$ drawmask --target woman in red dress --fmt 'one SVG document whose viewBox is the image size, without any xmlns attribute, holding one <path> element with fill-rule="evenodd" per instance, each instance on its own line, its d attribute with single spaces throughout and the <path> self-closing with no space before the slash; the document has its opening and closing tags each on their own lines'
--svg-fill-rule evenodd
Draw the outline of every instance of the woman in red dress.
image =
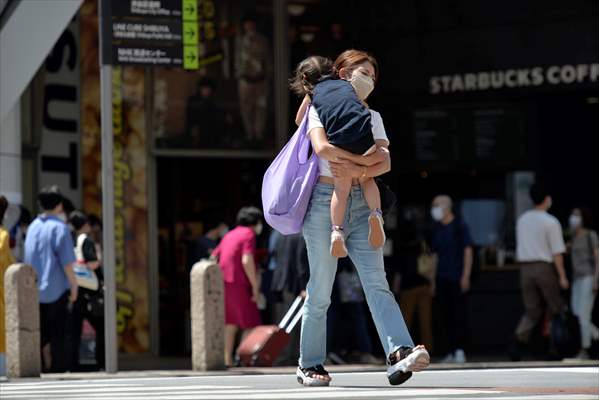
<svg viewBox="0 0 599 400">
<path fill-rule="evenodd" d="M 260 279 L 255 262 L 256 236 L 260 234 L 263 228 L 262 221 L 262 213 L 257 207 L 245 207 L 240 209 L 237 215 L 237 227 L 226 234 L 212 254 L 217 257 L 222 271 L 224 283 L 225 311 L 225 364 L 229 366 L 233 365 L 232 358 L 236 335 L 238 330 L 246 331 L 261 324 L 260 315 L 257 306 L 257 301 L 260 294 Z"/>
</svg>

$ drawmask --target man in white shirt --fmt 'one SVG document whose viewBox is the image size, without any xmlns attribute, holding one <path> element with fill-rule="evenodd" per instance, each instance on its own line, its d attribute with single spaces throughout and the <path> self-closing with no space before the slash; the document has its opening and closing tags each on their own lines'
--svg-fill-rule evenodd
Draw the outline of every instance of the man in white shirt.
<svg viewBox="0 0 599 400">
<path fill-rule="evenodd" d="M 530 195 L 535 207 L 519 217 L 516 228 L 517 250 L 517 259 L 520 265 L 520 276 L 521 288 L 525 311 L 515 331 L 515 340 L 510 349 L 510 358 L 515 361 L 520 360 L 523 345 L 528 342 L 532 331 L 542 318 L 544 314 L 544 304 L 554 314 L 560 311 L 563 303 L 560 288 L 564 290 L 568 289 L 569 283 L 565 273 L 563 255 L 565 248 L 561 226 L 558 220 L 547 212 L 551 206 L 552 200 L 546 189 L 539 184 L 533 184 L 530 189 Z"/>
</svg>

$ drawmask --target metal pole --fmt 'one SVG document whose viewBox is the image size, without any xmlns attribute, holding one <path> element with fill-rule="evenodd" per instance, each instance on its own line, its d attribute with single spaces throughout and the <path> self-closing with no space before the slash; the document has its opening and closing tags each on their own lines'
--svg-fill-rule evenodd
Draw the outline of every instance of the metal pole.
<svg viewBox="0 0 599 400">
<path fill-rule="evenodd" d="M 112 92 L 112 66 L 103 64 L 100 60 L 101 110 L 101 136 L 102 210 L 103 232 L 103 259 L 102 264 L 104 276 L 105 326 L 105 368 L 107 373 L 116 373 L 118 369 L 118 356 L 116 322 L 116 293 L 115 270 L 114 223 L 113 144 Z M 100 54 L 102 50 L 102 30 L 103 24 L 102 17 L 102 2 L 107 0 L 100 0 L 99 12 L 100 46 Z M 107 14 L 104 18 L 110 18 Z"/>
</svg>

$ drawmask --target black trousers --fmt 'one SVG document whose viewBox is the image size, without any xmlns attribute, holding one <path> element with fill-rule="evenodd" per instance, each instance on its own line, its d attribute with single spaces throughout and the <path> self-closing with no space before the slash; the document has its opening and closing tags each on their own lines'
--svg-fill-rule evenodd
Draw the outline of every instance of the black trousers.
<svg viewBox="0 0 599 400">
<path fill-rule="evenodd" d="M 95 354 L 96 364 L 98 369 L 104 369 L 105 365 L 105 354 L 104 317 L 92 314 L 88 309 L 86 300 L 82 295 L 82 291 L 87 289 L 80 289 L 79 297 L 73 305 L 72 309 L 68 316 L 68 330 L 67 335 L 68 339 L 69 367 L 71 371 L 76 371 L 81 369 L 79 363 L 80 349 L 83 321 L 85 318 L 89 322 L 96 332 L 96 339 Z"/>
<path fill-rule="evenodd" d="M 65 291 L 54 303 L 40 303 L 40 319 L 41 345 L 42 349 L 46 344 L 50 344 L 51 360 L 51 366 L 49 372 L 65 372 L 68 364 L 68 358 L 66 350 L 66 333 L 67 311 L 69 291 Z"/>
<path fill-rule="evenodd" d="M 448 342 L 448 348 L 449 352 L 453 352 L 458 349 L 463 349 L 466 344 L 467 326 L 467 295 L 462 292 L 459 282 L 454 282 L 443 280 L 438 280 L 436 286 L 436 297 L 442 313 L 442 319 Z"/>
</svg>

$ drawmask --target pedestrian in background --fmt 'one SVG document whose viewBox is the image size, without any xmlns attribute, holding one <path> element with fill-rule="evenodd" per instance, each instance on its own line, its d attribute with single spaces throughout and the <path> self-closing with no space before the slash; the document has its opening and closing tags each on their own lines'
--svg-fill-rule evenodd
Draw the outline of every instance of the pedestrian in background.
<svg viewBox="0 0 599 400">
<path fill-rule="evenodd" d="M 453 201 L 448 195 L 439 195 L 432 200 L 431 216 L 436 223 L 433 229 L 432 242 L 432 248 L 437 256 L 436 278 L 434 286 L 434 293 L 443 314 L 443 324 L 448 337 L 449 352 L 441 362 L 449 363 L 453 362 L 460 363 L 467 362 L 464 350 L 467 338 L 467 294 L 470 289 L 470 281 L 473 262 L 473 252 L 472 241 L 469 230 L 464 221 L 456 217 L 453 211 Z"/>
<path fill-rule="evenodd" d="M 6 351 L 5 324 L 4 284 L 4 275 L 9 266 L 13 264 L 15 261 L 10 250 L 9 239 L 9 232 L 3 227 L 2 223 L 4 216 L 9 204 L 5 196 L 0 196 L 0 376 L 5 375 L 6 369 L 6 359 L 5 355 Z"/>
<path fill-rule="evenodd" d="M 219 218 L 210 217 L 203 220 L 203 235 L 198 238 L 195 243 L 194 256 L 193 255 L 192 265 L 204 258 L 208 258 L 210 255 L 218 245 L 219 241 L 228 231 L 228 227 L 226 223 Z"/>
<path fill-rule="evenodd" d="M 299 296 L 305 297 L 305 291 L 309 276 L 309 266 L 307 256 L 306 244 L 302 235 L 298 234 L 286 235 L 277 234 L 272 256 L 276 262 L 276 266 L 273 270 L 272 280 L 270 286 L 271 298 L 274 303 L 274 313 L 276 322 L 281 321 L 295 299 Z M 275 363 L 277 365 L 295 365 L 299 356 L 299 347 L 300 329 L 294 329 L 290 334 L 290 339 L 289 344 Z"/>
<path fill-rule="evenodd" d="M 37 282 L 39 291 L 41 343 L 42 349 L 46 346 L 50 346 L 48 359 L 48 351 L 44 352 L 44 371 L 59 372 L 65 372 L 69 358 L 66 351 L 66 330 L 67 306 L 76 302 L 78 295 L 78 287 L 73 268 L 75 257 L 71 232 L 62 218 L 64 214 L 63 203 L 64 199 L 57 186 L 50 186 L 42 189 L 38 196 L 38 201 L 42 211 L 29 227 L 25 242 L 25 250 L 24 262 L 34 267 L 37 273 Z"/>
<path fill-rule="evenodd" d="M 571 310 L 578 318 L 581 330 L 581 349 L 576 358 L 583 359 L 589 359 L 588 352 L 591 346 L 591 339 L 599 340 L 599 329 L 592 322 L 592 314 L 594 301 L 599 287 L 599 239 L 596 231 L 590 229 L 591 223 L 590 211 L 585 207 L 573 209 L 569 218 L 569 224 L 572 235 L 571 241 L 568 245 L 570 251 L 572 268 Z"/>
<path fill-rule="evenodd" d="M 222 271 L 224 282 L 225 312 L 225 365 L 229 367 L 233 365 L 233 352 L 237 333 L 240 329 L 245 336 L 247 330 L 261 324 L 260 314 L 257 306 L 260 296 L 260 278 L 255 260 L 256 246 L 256 235 L 260 234 L 263 228 L 262 219 L 262 213 L 257 207 L 244 207 L 239 210 L 236 220 L 238 226 L 226 234 L 212 254 L 218 261 Z"/>
<path fill-rule="evenodd" d="M 386 360 L 377 358 L 372 354 L 373 350 L 368 325 L 366 300 L 359 276 L 354 264 L 346 257 L 339 260 L 335 282 L 333 288 L 332 301 L 327 316 L 327 358 L 334 363 L 339 364 L 351 363 L 368 364 L 384 364 Z"/>
<path fill-rule="evenodd" d="M 69 314 L 69 330 L 67 334 L 69 338 L 69 348 L 71 356 L 70 363 L 70 371 L 77 371 L 81 369 L 79 352 L 80 348 L 83 323 L 84 318 L 88 321 L 95 331 L 95 356 L 97 369 L 104 369 L 104 324 L 103 277 L 101 269 L 101 261 L 96 252 L 96 245 L 90 235 L 91 229 L 88 218 L 81 210 L 74 210 L 69 217 L 69 223 L 74 230 L 75 245 L 74 249 L 78 264 L 87 268 L 95 275 L 98 281 L 98 288 L 94 290 L 80 285 L 78 296 Z"/>
<path fill-rule="evenodd" d="M 562 309 L 563 301 L 559 289 L 568 290 L 569 284 L 564 267 L 563 254 L 566 250 L 563 238 L 562 229 L 558 220 L 547 212 L 551 208 L 552 199 L 547 190 L 541 183 L 535 183 L 530 188 L 529 194 L 535 207 L 523 213 L 517 220 L 516 233 L 517 248 L 515 253 L 520 266 L 520 277 L 521 291 L 525 310 L 515 331 L 515 335 L 509 348 L 510 358 L 514 361 L 521 360 L 523 348 L 529 341 L 533 329 L 541 320 L 544 315 L 544 303 L 553 316 Z"/>
<path fill-rule="evenodd" d="M 13 256 L 16 262 L 22 262 L 23 258 L 24 250 L 23 250 L 25 238 L 28 226 L 31 222 L 31 213 L 27 208 L 21 205 L 12 205 L 10 203 L 5 215 L 4 226 L 9 232 L 10 240 L 10 245 Z M 11 208 L 16 211 L 12 213 L 12 218 L 9 218 Z M 10 219 L 9 222 L 5 220 Z"/>
<path fill-rule="evenodd" d="M 240 111 L 248 145 L 253 146 L 263 144 L 268 110 L 268 103 L 269 83 L 272 76 L 272 65 L 270 53 L 270 44 L 268 38 L 258 30 L 258 15 L 253 11 L 247 10 L 242 18 L 240 31 L 235 43 L 235 72 L 237 80 Z"/>
</svg>

